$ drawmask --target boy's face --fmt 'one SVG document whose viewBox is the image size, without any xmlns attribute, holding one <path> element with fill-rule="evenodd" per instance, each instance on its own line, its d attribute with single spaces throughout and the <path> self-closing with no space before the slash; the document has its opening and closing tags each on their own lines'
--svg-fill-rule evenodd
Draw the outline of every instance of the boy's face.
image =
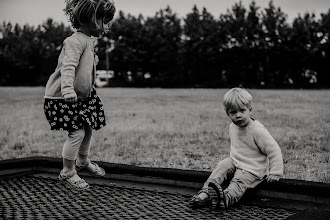
<svg viewBox="0 0 330 220">
<path fill-rule="evenodd" d="M 251 122 L 252 121 L 250 116 L 251 112 L 251 110 L 245 106 L 236 106 L 238 107 L 233 107 L 228 109 L 227 114 L 231 120 L 234 124 L 240 127 L 244 127 L 248 126 Z"/>
</svg>

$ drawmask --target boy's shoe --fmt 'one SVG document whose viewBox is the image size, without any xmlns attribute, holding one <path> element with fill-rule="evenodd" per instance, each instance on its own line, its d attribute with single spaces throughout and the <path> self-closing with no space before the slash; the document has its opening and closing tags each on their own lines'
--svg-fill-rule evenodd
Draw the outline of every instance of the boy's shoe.
<svg viewBox="0 0 330 220">
<path fill-rule="evenodd" d="M 189 204 L 191 207 L 196 209 L 201 208 L 210 207 L 212 206 L 212 202 L 210 196 L 208 198 L 202 199 L 197 195 L 195 195 L 190 199 Z"/>
<path fill-rule="evenodd" d="M 225 199 L 225 195 L 221 187 L 218 183 L 214 182 L 210 182 L 208 185 L 208 190 L 210 197 L 212 200 L 213 201 L 212 206 L 213 207 L 215 206 L 216 209 L 226 209 L 227 207 Z"/>
<path fill-rule="evenodd" d="M 75 168 L 78 172 L 79 171 L 87 172 L 89 174 L 96 177 L 101 177 L 105 175 L 105 170 L 97 165 L 97 164 L 89 160 L 88 160 L 86 164 L 81 164 L 78 159 L 77 161 L 76 159 Z M 89 169 L 89 165 L 91 164 L 95 167 L 94 172 Z"/>
</svg>

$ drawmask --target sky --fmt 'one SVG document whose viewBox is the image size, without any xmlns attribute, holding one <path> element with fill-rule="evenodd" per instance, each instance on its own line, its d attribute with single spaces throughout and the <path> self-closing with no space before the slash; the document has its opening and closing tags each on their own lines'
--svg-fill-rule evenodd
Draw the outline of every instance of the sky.
<svg viewBox="0 0 330 220">
<path fill-rule="evenodd" d="M 63 23 L 69 25 L 68 21 L 63 12 L 65 5 L 64 0 L 0 0 L 0 22 L 5 22 L 17 23 L 22 25 L 27 24 L 35 26 L 41 24 L 49 18 L 52 18 L 54 21 Z M 174 13 L 175 13 L 181 18 L 185 17 L 185 15 L 191 12 L 194 5 L 196 5 L 200 11 L 204 7 L 216 18 L 218 18 L 220 14 L 226 13 L 227 9 L 231 9 L 233 5 L 240 0 L 115 0 L 117 11 L 122 11 L 126 14 L 129 13 L 135 16 L 141 14 L 147 17 L 153 17 L 160 9 L 164 9 L 169 5 Z M 288 15 L 288 21 L 290 22 L 300 14 L 302 15 L 307 12 L 316 14 L 318 19 L 321 13 L 327 13 L 330 8 L 330 0 L 273 0 L 274 5 L 281 8 L 284 13 Z M 255 0 L 257 6 L 259 6 L 261 10 L 268 6 L 269 0 Z M 243 5 L 247 8 L 253 0 L 242 0 Z"/>
</svg>

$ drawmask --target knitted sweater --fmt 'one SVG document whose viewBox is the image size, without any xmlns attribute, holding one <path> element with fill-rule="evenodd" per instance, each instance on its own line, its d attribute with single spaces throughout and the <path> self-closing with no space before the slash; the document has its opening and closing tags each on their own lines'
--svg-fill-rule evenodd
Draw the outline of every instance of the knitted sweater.
<svg viewBox="0 0 330 220">
<path fill-rule="evenodd" d="M 283 175 L 283 160 L 281 152 L 280 147 L 267 130 L 259 121 L 255 120 L 247 127 L 239 127 L 232 123 L 231 124 L 229 129 L 229 133 L 231 144 L 231 150 L 230 155 L 233 160 L 236 167 L 254 174 L 260 178 L 260 179 L 269 174 L 281 176 Z"/>
</svg>

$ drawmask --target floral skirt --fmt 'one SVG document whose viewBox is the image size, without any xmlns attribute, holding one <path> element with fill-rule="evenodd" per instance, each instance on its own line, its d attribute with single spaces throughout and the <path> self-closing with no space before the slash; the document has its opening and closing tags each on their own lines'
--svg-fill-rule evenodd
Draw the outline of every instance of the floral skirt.
<svg viewBox="0 0 330 220">
<path fill-rule="evenodd" d="M 89 98 L 80 99 L 76 102 L 67 102 L 63 99 L 45 99 L 44 107 L 44 111 L 47 119 L 51 127 L 51 130 L 62 130 L 71 131 L 76 130 L 81 128 L 85 125 L 89 125 L 92 129 L 97 130 L 105 126 L 106 125 L 103 105 L 102 101 L 96 93 L 97 92 L 93 89 Z"/>
</svg>

